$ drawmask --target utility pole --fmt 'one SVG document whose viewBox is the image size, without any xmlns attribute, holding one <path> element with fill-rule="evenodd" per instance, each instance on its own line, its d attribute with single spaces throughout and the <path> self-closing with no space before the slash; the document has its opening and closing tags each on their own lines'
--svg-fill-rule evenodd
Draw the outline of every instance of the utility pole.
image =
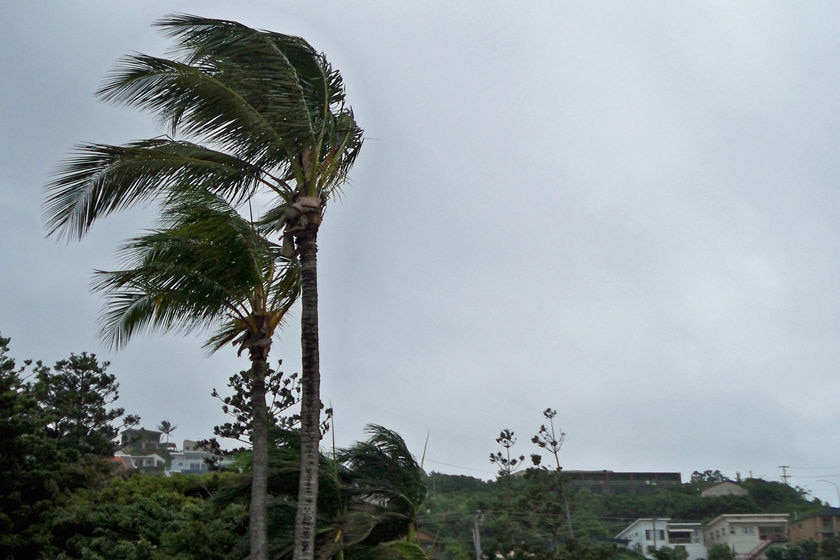
<svg viewBox="0 0 840 560">
<path fill-rule="evenodd" d="M 779 468 L 783 470 L 782 478 L 785 485 L 788 485 L 788 480 L 789 476 L 787 473 L 787 469 L 791 468 L 789 467 L 791 466 L 784 465 L 780 465 Z"/>
<path fill-rule="evenodd" d="M 481 553 L 480 530 L 480 526 L 483 521 L 483 516 L 480 510 L 477 510 L 474 518 L 473 539 L 475 551 L 475 560 L 481 560 Z"/>
</svg>

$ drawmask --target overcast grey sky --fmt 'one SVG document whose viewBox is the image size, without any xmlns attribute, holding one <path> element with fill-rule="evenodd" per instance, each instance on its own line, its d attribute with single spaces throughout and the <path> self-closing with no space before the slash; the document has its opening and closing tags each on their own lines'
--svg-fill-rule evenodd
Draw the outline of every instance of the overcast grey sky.
<svg viewBox="0 0 840 560">
<path fill-rule="evenodd" d="M 160 56 L 169 44 L 150 24 L 173 11 L 223 18 L 306 38 L 340 69 L 367 141 L 342 199 L 329 207 L 320 238 L 322 395 L 335 409 L 335 439 L 340 446 L 364 437 L 363 426 L 374 422 L 397 430 L 420 456 L 428 433 L 426 469 L 489 478 L 495 474 L 487 459 L 500 429 L 510 427 L 520 438 L 515 450 L 528 456 L 545 407 L 555 408 L 567 438 L 562 457 L 566 469 L 681 471 L 712 469 L 778 480 L 785 464 L 793 482 L 836 505 L 840 480 L 840 344 L 840 219 L 840 110 L 840 5 L 832 2 L 495 2 L 87 1 L 5 3 L 0 65 L 3 200 L 0 332 L 12 338 L 12 356 L 54 361 L 85 350 L 109 361 L 122 386 L 120 404 L 152 428 L 165 418 L 179 426 L 175 440 L 205 438 L 224 417 L 209 392 L 248 364 L 230 349 L 208 358 L 198 337 L 143 336 L 115 354 L 98 343 L 96 320 L 102 301 L 88 291 L 92 269 L 113 267 L 116 244 L 152 223 L 149 210 L 118 215 L 96 226 L 84 241 L 67 245 L 45 238 L 41 215 L 42 187 L 74 144 L 85 141 L 120 143 L 161 133 L 150 115 L 98 102 L 93 93 L 116 59 L 134 50 Z M 292 323 L 272 349 L 288 372 L 299 370 L 298 332 Z"/>
</svg>

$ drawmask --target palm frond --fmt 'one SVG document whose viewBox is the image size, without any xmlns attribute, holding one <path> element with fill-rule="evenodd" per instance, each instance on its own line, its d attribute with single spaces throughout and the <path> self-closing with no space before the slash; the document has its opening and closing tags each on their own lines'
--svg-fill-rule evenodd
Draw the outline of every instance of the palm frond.
<svg viewBox="0 0 840 560">
<path fill-rule="evenodd" d="M 172 60 L 140 54 L 124 57 L 108 75 L 98 93 L 103 100 L 151 110 L 174 134 L 180 131 L 196 142 L 176 141 L 168 137 L 138 141 L 121 146 L 82 144 L 61 166 L 46 187 L 45 217 L 49 234 L 83 237 L 97 217 L 180 190 L 198 188 L 222 195 L 234 203 L 252 196 L 258 188 L 268 189 L 289 204 L 296 194 L 326 198 L 343 183 L 362 146 L 362 133 L 345 101 L 344 85 L 340 73 L 300 37 L 252 29 L 234 22 L 176 14 L 158 23 L 165 33 L 178 41 L 176 48 L 183 60 Z"/>
<path fill-rule="evenodd" d="M 346 109 L 337 115 L 331 116 L 329 128 L 331 132 L 330 137 L 330 142 L 326 147 L 326 152 L 320 165 L 319 182 L 318 190 L 328 196 L 345 182 L 349 171 L 355 162 L 363 143 L 363 130 L 357 125 L 352 110 Z"/>
<path fill-rule="evenodd" d="M 181 55 L 188 64 L 228 67 L 270 68 L 279 55 L 286 61 L 294 74 L 299 100 L 304 102 L 312 116 L 323 115 L 332 106 L 344 102 L 344 90 L 340 73 L 332 69 L 324 55 L 319 53 L 303 38 L 270 31 L 253 29 L 233 21 L 207 18 L 185 14 L 173 14 L 155 23 L 168 36 L 177 40 L 178 44 L 173 52 Z"/>
<path fill-rule="evenodd" d="M 239 200 L 253 193 L 264 180 L 264 170 L 239 158 L 195 144 L 163 138 L 138 141 L 122 146 L 91 144 L 79 146 L 73 155 L 62 164 L 46 187 L 47 196 L 44 207 L 48 233 L 77 237 L 84 236 L 96 219 L 139 203 L 146 202 L 167 193 L 199 189 Z"/>
<path fill-rule="evenodd" d="M 97 93 L 103 100 L 154 111 L 162 123 L 170 128 L 173 135 L 179 131 L 206 142 L 211 142 L 243 159 L 262 162 L 266 166 L 281 161 L 292 151 L 313 137 L 309 118 L 294 70 L 282 56 L 258 63 L 254 57 L 241 61 L 234 67 L 208 59 L 197 65 L 139 54 L 123 58 L 110 73 Z M 285 115 L 285 119 L 278 121 L 277 114 Z"/>
<path fill-rule="evenodd" d="M 408 518 L 413 516 L 426 494 L 422 470 L 410 452 L 402 437 L 393 431 L 378 425 L 369 425 L 366 430 L 371 436 L 364 442 L 358 442 L 341 454 L 341 461 L 345 463 L 352 474 L 352 481 L 358 492 L 388 504 L 390 509 Z"/>
<path fill-rule="evenodd" d="M 351 111 L 345 107 L 345 88 L 341 74 L 330 65 L 325 56 L 299 37 L 252 29 L 235 22 L 180 14 L 171 16 L 157 23 L 167 34 L 180 42 L 177 51 L 188 63 L 215 69 L 235 68 L 246 73 L 249 79 L 240 90 L 253 94 L 245 99 L 263 115 L 278 115 L 282 120 L 273 122 L 276 131 L 282 131 L 292 123 L 303 127 L 304 120 L 310 136 L 288 153 L 301 153 L 306 146 L 313 150 L 315 168 L 310 175 L 315 178 L 306 196 L 314 196 L 323 190 L 329 190 L 343 181 L 361 146 L 362 131 L 356 124 Z M 298 112 L 290 113 L 287 107 L 277 103 L 281 100 L 295 104 L 296 109 L 307 108 L 307 120 Z M 219 79 L 228 84 L 234 82 L 229 75 L 219 72 Z M 298 183 L 305 183 L 301 170 L 297 170 Z M 264 71 L 268 74 L 266 83 L 261 81 Z"/>
<path fill-rule="evenodd" d="M 323 55 L 319 54 L 302 38 L 263 30 L 252 29 L 236 22 L 176 13 L 155 23 L 166 35 L 178 41 L 173 53 L 180 55 L 185 63 L 199 67 L 216 77 L 265 118 L 287 146 L 294 146 L 287 155 L 315 143 L 325 107 L 324 101 L 330 99 L 329 76 L 332 72 Z"/>
<path fill-rule="evenodd" d="M 192 192 L 170 201 L 161 218 L 162 228 L 128 241 L 118 252 L 126 268 L 120 271 L 96 272 L 93 290 L 106 293 L 106 305 L 101 324 L 102 337 L 113 346 L 121 346 L 137 332 L 151 330 L 184 332 L 219 324 L 220 328 L 205 345 L 212 351 L 235 340 L 237 336 L 270 337 L 280 324 L 297 296 L 298 274 L 294 267 L 287 267 L 277 248 L 267 240 L 223 199 L 210 193 Z"/>
</svg>

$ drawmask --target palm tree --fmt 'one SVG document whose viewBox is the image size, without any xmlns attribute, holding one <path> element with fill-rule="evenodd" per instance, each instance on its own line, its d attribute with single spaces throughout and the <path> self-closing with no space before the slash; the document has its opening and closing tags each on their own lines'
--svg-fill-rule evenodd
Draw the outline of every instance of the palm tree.
<svg viewBox="0 0 840 560">
<path fill-rule="evenodd" d="M 362 145 L 362 132 L 346 102 L 342 75 L 302 38 L 249 28 L 235 22 L 175 14 L 157 23 L 167 35 L 177 40 L 178 61 L 140 54 L 126 57 L 98 92 L 102 99 L 154 111 L 172 135 L 138 141 L 120 146 L 93 144 L 81 145 L 48 185 L 45 212 L 49 234 L 81 238 L 97 219 L 133 204 L 157 200 L 167 205 L 177 193 L 198 190 L 213 193 L 235 205 L 265 192 L 274 200 L 259 222 L 283 235 L 284 255 L 299 259 L 301 286 L 301 430 L 302 458 L 295 545 L 295 560 L 311 560 L 314 554 L 320 410 L 317 268 L 317 235 L 327 202 L 344 183 Z M 186 139 L 173 138 L 180 131 Z"/>
<path fill-rule="evenodd" d="M 426 495 L 423 470 L 413 457 L 402 437 L 394 431 L 378 425 L 370 425 L 366 428 L 370 438 L 364 442 L 358 442 L 341 454 L 340 459 L 346 466 L 350 474 L 350 481 L 359 496 L 382 506 L 395 523 L 388 524 L 398 533 L 404 534 L 407 541 L 413 542 L 417 527 L 416 520 L 419 509 Z M 400 534 L 390 534 L 389 538 L 396 538 Z"/>
<path fill-rule="evenodd" d="M 215 195 L 191 193 L 178 201 L 172 201 L 163 214 L 161 228 L 126 242 L 121 251 L 127 266 L 122 271 L 97 271 L 93 290 L 105 293 L 106 302 L 101 324 L 102 337 L 113 346 L 122 346 L 136 333 L 148 329 L 172 332 L 185 332 L 210 328 L 216 329 L 205 345 L 211 352 L 231 343 L 239 345 L 239 352 L 247 351 L 252 365 L 247 376 L 250 389 L 251 410 L 252 473 L 249 535 L 252 558 L 267 558 L 268 411 L 266 404 L 266 378 L 269 371 L 268 357 L 274 332 L 280 325 L 299 293 L 299 271 L 297 265 L 280 255 L 281 248 L 265 239 L 255 227 L 226 202 Z"/>
<path fill-rule="evenodd" d="M 157 428 L 157 429 L 167 437 L 165 443 L 168 444 L 169 442 L 169 437 L 177 428 L 177 426 L 172 424 L 167 420 L 163 420 Z"/>
<path fill-rule="evenodd" d="M 403 440 L 397 433 L 379 426 L 368 426 L 369 439 L 329 455 L 322 453 L 320 463 L 319 502 L 316 559 L 429 560 L 414 539 L 416 516 L 426 492 L 422 469 L 410 454 Z M 294 501 L 299 475 L 299 440 L 293 432 L 275 431 L 276 438 L 270 446 L 270 466 L 269 489 L 274 499 L 270 512 L 270 549 L 272 559 L 291 559 L 294 547 Z M 215 499 L 224 504 L 241 500 L 248 488 L 237 479 L 215 494 Z"/>
</svg>

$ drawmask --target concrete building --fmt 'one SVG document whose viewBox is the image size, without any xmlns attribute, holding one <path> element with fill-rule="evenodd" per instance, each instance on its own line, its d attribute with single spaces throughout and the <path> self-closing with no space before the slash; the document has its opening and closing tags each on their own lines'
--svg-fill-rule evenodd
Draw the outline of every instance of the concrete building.
<svg viewBox="0 0 840 560">
<path fill-rule="evenodd" d="M 155 451 L 160 449 L 161 445 L 160 441 L 162 432 L 141 428 L 139 429 L 126 429 L 121 434 L 121 448 L 136 451 L 150 450 Z"/>
<path fill-rule="evenodd" d="M 607 494 L 621 494 L 640 495 L 663 489 L 678 488 L 681 484 L 681 474 L 677 472 L 620 472 L 605 470 L 600 471 L 562 470 L 563 474 L 567 477 L 572 487 L 577 488 L 585 488 L 594 493 Z"/>
<path fill-rule="evenodd" d="M 725 514 L 717 517 L 704 526 L 704 540 L 708 549 L 719 543 L 725 545 L 741 558 L 758 558 L 771 544 L 786 539 L 788 514 Z"/>
<path fill-rule="evenodd" d="M 836 536 L 840 536 L 840 508 L 833 508 L 830 510 L 805 516 L 795 520 L 790 521 L 788 527 L 788 537 L 792 545 L 809 539 L 817 542 L 821 542 L 827 537 Z"/>
<path fill-rule="evenodd" d="M 161 456 L 155 453 L 144 455 L 131 455 L 130 458 L 135 468 L 143 472 L 152 473 L 160 473 L 164 472 L 166 465 L 166 460 Z"/>
<path fill-rule="evenodd" d="M 617 535 L 616 539 L 625 542 L 629 549 L 640 553 L 649 558 L 653 558 L 652 552 L 664 547 L 673 548 L 684 548 L 688 554 L 688 560 L 698 560 L 707 558 L 707 551 L 703 541 L 703 535 L 701 522 L 683 523 L 673 522 L 668 518 L 642 518 L 635 521 Z"/>
</svg>

